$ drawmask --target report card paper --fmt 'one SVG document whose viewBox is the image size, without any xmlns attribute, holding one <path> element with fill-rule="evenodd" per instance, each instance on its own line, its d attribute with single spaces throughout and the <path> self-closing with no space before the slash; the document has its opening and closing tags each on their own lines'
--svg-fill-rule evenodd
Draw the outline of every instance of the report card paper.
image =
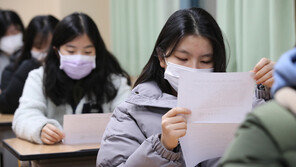
<svg viewBox="0 0 296 167">
<path fill-rule="evenodd" d="M 96 143 L 100 143 L 104 132 L 112 114 L 110 113 L 106 113 L 108 114 L 84 114 L 68 115 L 64 115 L 64 127 L 63 125 L 65 136 L 63 143 L 64 141 L 64 144 L 81 144 Z"/>
<path fill-rule="evenodd" d="M 255 83 L 252 77 L 252 73 L 247 72 L 227 73 L 218 73 L 188 72 L 184 72 L 180 77 L 178 91 L 178 106 L 190 109 L 193 113 L 187 118 L 189 123 L 196 122 L 203 123 L 238 123 L 242 122 L 245 117 L 246 113 L 252 109 L 252 103 L 254 92 Z"/>
<path fill-rule="evenodd" d="M 247 113 L 251 111 L 252 107 L 252 101 L 254 93 L 254 88 L 255 84 L 252 77 L 252 73 L 247 72 L 237 73 L 199 73 L 185 72 L 180 77 L 178 91 L 178 107 L 183 107 L 191 110 L 192 114 L 188 116 L 185 116 L 187 120 L 187 131 L 185 136 L 180 139 L 180 142 L 184 158 L 187 166 L 194 166 L 203 161 L 206 160 L 222 156 L 229 143 L 230 143 L 238 126 L 244 119 Z"/>
</svg>

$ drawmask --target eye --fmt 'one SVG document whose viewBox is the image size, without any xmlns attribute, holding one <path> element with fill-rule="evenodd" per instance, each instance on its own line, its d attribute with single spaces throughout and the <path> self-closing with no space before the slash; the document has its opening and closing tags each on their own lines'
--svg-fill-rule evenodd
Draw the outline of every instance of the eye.
<svg viewBox="0 0 296 167">
<path fill-rule="evenodd" d="M 91 54 L 93 52 L 90 51 L 88 51 L 83 53 L 87 54 Z"/>
<path fill-rule="evenodd" d="M 68 53 L 73 54 L 76 52 L 67 50 Z"/>
<path fill-rule="evenodd" d="M 187 61 L 188 59 L 187 58 L 183 58 L 175 56 L 178 60 L 183 61 Z"/>
<path fill-rule="evenodd" d="M 212 63 L 212 61 L 201 61 L 201 63 L 208 64 Z"/>
</svg>

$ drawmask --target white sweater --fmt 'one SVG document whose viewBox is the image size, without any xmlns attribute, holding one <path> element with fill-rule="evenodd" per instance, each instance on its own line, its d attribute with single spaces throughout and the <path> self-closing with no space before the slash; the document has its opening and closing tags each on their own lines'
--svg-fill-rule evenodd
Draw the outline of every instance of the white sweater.
<svg viewBox="0 0 296 167">
<path fill-rule="evenodd" d="M 30 72 L 25 84 L 19 106 L 14 115 L 12 127 L 17 137 L 25 139 L 30 141 L 42 144 L 41 137 L 41 131 L 44 126 L 48 123 L 52 124 L 62 130 L 63 120 L 63 116 L 67 114 L 72 114 L 73 112 L 72 108 L 70 104 L 65 104 L 57 106 L 44 94 L 43 80 L 43 76 L 44 70 L 42 66 L 38 69 L 34 70 Z M 117 105 L 124 101 L 125 98 L 129 95 L 131 88 L 127 83 L 127 79 L 123 77 L 116 75 L 112 75 L 111 77 L 114 85 L 118 90 L 116 97 L 111 101 L 102 105 L 103 113 L 113 112 L 113 111 Z M 92 101 L 85 96 L 81 100 L 77 106 L 75 113 L 78 114 L 82 114 L 83 105 L 88 102 Z"/>
</svg>

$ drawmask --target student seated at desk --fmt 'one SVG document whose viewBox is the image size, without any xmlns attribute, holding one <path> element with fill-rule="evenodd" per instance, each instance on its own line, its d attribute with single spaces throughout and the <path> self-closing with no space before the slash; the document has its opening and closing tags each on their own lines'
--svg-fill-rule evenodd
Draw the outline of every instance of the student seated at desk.
<svg viewBox="0 0 296 167">
<path fill-rule="evenodd" d="M 2 83 L 2 73 L 4 69 L 9 63 L 14 61 L 19 54 L 18 53 L 19 49 L 22 47 L 23 43 L 23 37 L 24 27 L 22 22 L 20 18 L 16 12 L 9 10 L 0 10 L 0 89 L 3 89 L 7 83 Z M 9 74 L 5 76 L 9 77 Z"/>
<path fill-rule="evenodd" d="M 30 72 L 24 87 L 23 94 L 20 100 L 19 108 L 15 112 L 12 128 L 18 137 L 37 143 L 53 144 L 61 141 L 64 136 L 62 131 L 63 117 L 66 114 L 97 113 L 103 113 L 112 112 L 116 106 L 124 100 L 130 94 L 129 78 L 128 74 L 122 69 L 114 56 L 107 50 L 97 27 L 93 20 L 85 14 L 81 13 L 73 13 L 62 20 L 56 27 L 44 66 Z"/>
<path fill-rule="evenodd" d="M 177 108 L 178 81 L 181 71 L 206 72 L 226 72 L 226 57 L 224 41 L 221 31 L 217 23 L 209 13 L 199 8 L 192 8 L 183 10 L 176 11 L 168 20 L 161 31 L 149 60 L 135 84 L 135 87 L 125 103 L 120 104 L 115 110 L 107 127 L 103 137 L 97 159 L 97 166 L 101 167 L 110 166 L 127 166 L 156 167 L 160 166 L 173 167 L 178 167 L 185 166 L 180 146 L 177 140 L 186 134 L 187 125 L 185 119 L 181 114 L 190 114 L 190 110 L 183 108 Z M 267 59 L 263 59 L 254 67 L 255 78 L 258 82 L 270 87 L 273 82 L 272 71 L 274 63 Z M 260 90 L 256 90 L 256 98 L 254 98 L 254 104 L 264 101 L 269 92 Z M 213 166 L 217 163 L 217 159 L 202 162 L 199 166 Z"/>
<path fill-rule="evenodd" d="M 13 114 L 17 108 L 19 104 L 19 99 L 22 94 L 24 85 L 27 78 L 29 72 L 40 67 L 43 63 L 51 42 L 52 36 L 54 29 L 58 22 L 56 18 L 50 15 L 45 16 L 37 16 L 32 19 L 29 24 L 25 32 L 24 37 L 24 45 L 18 58 L 15 63 L 14 61 L 6 67 L 3 73 L 7 75 L 11 75 L 9 81 L 4 82 L 9 83 L 6 88 L 1 90 L 0 97 L 0 113 Z M 3 77 L 2 80 L 8 80 L 8 77 Z"/>
</svg>

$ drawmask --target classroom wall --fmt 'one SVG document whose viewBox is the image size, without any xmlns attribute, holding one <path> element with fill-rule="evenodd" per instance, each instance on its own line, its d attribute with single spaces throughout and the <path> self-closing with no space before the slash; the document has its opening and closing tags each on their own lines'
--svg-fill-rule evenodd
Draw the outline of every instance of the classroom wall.
<svg viewBox="0 0 296 167">
<path fill-rule="evenodd" d="M 201 7 L 208 11 L 216 20 L 216 8 L 217 0 L 199 0 L 200 6 Z"/>
<path fill-rule="evenodd" d="M 104 41 L 109 49 L 111 49 L 110 44 L 111 46 L 111 38 L 110 29 L 111 31 L 110 22 L 110 11 L 109 0 L 60 0 L 60 8 L 61 16 L 63 17 L 75 11 L 83 12 L 88 14 L 96 23 L 98 27 L 102 37 L 103 37 Z"/>
<path fill-rule="evenodd" d="M 67 15 L 76 11 L 86 13 L 91 16 L 96 23 L 105 42 L 108 48 L 111 49 L 110 24 L 110 9 L 109 0 L 0 0 L 0 9 L 11 9 L 15 11 L 19 14 L 23 21 L 26 26 L 33 17 L 37 15 L 44 14 L 51 14 L 59 19 L 61 19 Z"/>
</svg>

